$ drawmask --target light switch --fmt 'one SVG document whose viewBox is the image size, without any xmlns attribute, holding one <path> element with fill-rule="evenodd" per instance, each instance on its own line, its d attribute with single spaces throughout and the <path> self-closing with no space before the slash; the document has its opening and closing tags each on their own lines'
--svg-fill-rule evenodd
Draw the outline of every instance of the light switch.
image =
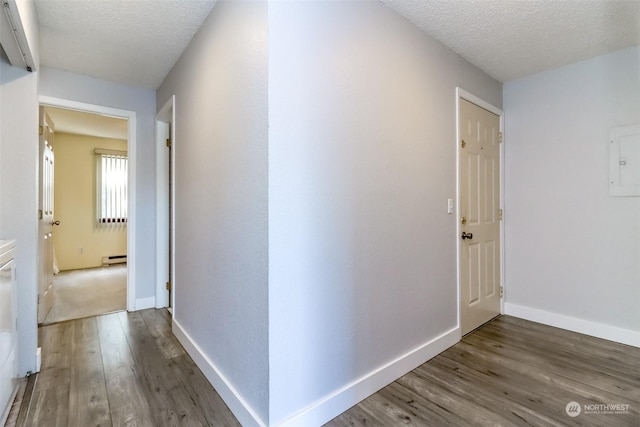
<svg viewBox="0 0 640 427">
<path fill-rule="evenodd" d="M 453 204 L 453 200 L 452 198 L 448 198 L 448 202 L 447 209 L 448 214 L 452 214 L 453 213 L 453 209 L 454 205 Z"/>
</svg>

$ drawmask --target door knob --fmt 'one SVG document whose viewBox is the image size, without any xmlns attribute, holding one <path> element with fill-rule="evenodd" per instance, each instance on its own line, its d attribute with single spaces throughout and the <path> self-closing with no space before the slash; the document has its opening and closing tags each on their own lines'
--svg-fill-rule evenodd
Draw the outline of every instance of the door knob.
<svg viewBox="0 0 640 427">
<path fill-rule="evenodd" d="M 471 239 L 473 238 L 473 234 L 471 233 L 462 232 L 462 236 L 460 237 L 464 240 L 465 239 Z"/>
<path fill-rule="evenodd" d="M 51 225 L 58 225 L 58 226 L 60 225 L 60 221 L 58 220 L 54 221 L 51 221 Z"/>
</svg>

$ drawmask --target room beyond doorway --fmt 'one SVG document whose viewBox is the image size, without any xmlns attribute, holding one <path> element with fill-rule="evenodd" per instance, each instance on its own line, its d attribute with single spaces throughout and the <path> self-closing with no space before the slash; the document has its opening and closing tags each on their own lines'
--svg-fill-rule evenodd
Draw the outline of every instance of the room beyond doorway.
<svg viewBox="0 0 640 427">
<path fill-rule="evenodd" d="M 128 217 L 126 221 L 126 253 L 127 259 L 126 290 L 126 310 L 135 310 L 136 304 L 136 210 L 136 156 L 137 127 L 136 112 L 66 99 L 43 96 L 39 96 L 40 106 L 59 108 L 115 118 L 125 119 L 127 123 L 128 177 L 128 188 L 127 192 L 128 200 L 127 205 Z M 124 255 L 124 253 L 109 253 L 102 254 L 103 256 Z M 56 254 L 59 262 L 61 254 Z M 77 267 L 71 266 L 67 269 L 76 269 Z M 66 269 L 61 265 L 61 270 Z"/>
<path fill-rule="evenodd" d="M 91 269 L 64 271 L 54 277 L 54 301 L 53 306 L 43 323 L 44 325 L 65 321 L 126 310 L 126 275 L 127 271 L 126 264 Z"/>
<path fill-rule="evenodd" d="M 50 122 L 50 136 L 44 144 L 56 154 L 56 164 L 50 186 L 45 193 L 51 197 L 56 216 L 48 221 L 56 226 L 43 238 L 49 243 L 53 264 L 43 265 L 43 272 L 51 270 L 50 304 L 42 309 L 37 321 L 46 324 L 127 309 L 127 264 L 122 264 L 118 275 L 112 270 L 99 268 L 127 259 L 128 140 L 129 132 L 127 118 L 74 109 L 51 106 L 43 106 L 40 114 Z M 64 271 L 58 276 L 53 276 L 60 270 Z"/>
</svg>

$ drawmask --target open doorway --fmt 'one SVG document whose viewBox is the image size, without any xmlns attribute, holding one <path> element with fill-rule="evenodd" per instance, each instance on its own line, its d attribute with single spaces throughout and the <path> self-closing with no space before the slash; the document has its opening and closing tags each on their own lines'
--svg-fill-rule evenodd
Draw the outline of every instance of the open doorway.
<svg viewBox="0 0 640 427">
<path fill-rule="evenodd" d="M 156 287 L 157 307 L 166 307 L 175 317 L 175 253 L 174 249 L 175 237 L 175 223 L 174 219 L 175 205 L 175 145 L 176 141 L 175 134 L 175 95 L 161 108 L 156 117 L 156 215 L 156 238 L 156 269 L 157 283 Z"/>
<path fill-rule="evenodd" d="M 45 261 L 41 277 L 46 277 L 47 269 L 51 268 L 53 301 L 49 310 L 39 310 L 38 323 L 47 324 L 128 309 L 132 307 L 131 301 L 135 301 L 133 289 L 133 245 L 135 233 L 132 227 L 132 205 L 135 199 L 135 189 L 131 184 L 135 171 L 132 156 L 131 129 L 135 129 L 135 113 L 61 100 L 41 98 L 42 110 L 52 126 L 49 145 L 55 155 L 52 191 L 54 195 L 52 229 L 47 243 L 39 248 L 40 258 Z M 46 263 L 49 255 L 54 262 Z"/>
</svg>

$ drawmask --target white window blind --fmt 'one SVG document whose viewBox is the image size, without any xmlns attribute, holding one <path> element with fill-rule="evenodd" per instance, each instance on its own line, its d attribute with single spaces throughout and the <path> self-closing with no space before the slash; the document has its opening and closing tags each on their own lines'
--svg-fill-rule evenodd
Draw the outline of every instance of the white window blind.
<svg viewBox="0 0 640 427">
<path fill-rule="evenodd" d="M 97 178 L 98 190 L 96 199 L 97 203 L 98 223 L 106 225 L 122 225 L 127 223 L 127 206 L 128 190 L 127 186 L 128 182 L 127 176 L 128 164 L 127 153 L 119 151 L 96 149 L 95 151 L 98 156 Z"/>
</svg>

